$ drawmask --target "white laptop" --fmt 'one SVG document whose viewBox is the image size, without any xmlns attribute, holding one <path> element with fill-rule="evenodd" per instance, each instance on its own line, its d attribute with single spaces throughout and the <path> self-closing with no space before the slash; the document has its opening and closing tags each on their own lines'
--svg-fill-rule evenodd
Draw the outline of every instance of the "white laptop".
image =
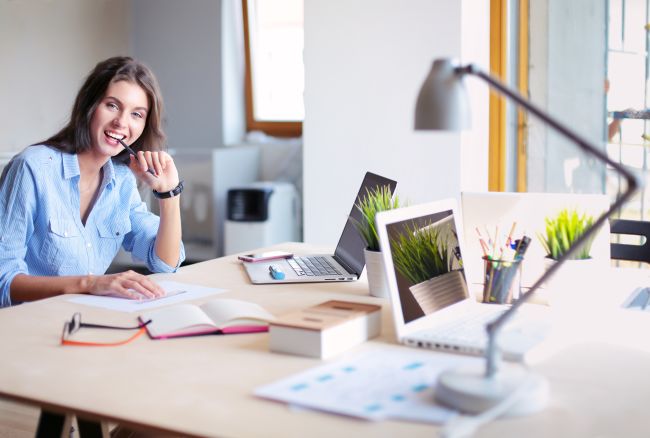
<svg viewBox="0 0 650 438">
<path fill-rule="evenodd" d="M 610 203 L 607 195 L 593 194 L 520 193 L 496 192 L 462 192 L 461 197 L 462 224 L 466 240 L 466 276 L 471 289 L 482 286 L 482 252 L 477 234 L 476 228 L 485 236 L 489 233 L 494 236 L 497 228 L 502 236 L 508 233 L 514 222 L 516 224 L 513 236 L 519 238 L 525 233 L 531 240 L 522 265 L 522 289 L 529 289 L 546 269 L 544 264 L 545 252 L 536 234 L 545 232 L 545 217 L 555 215 L 564 208 L 577 209 L 596 218 L 608 209 Z M 602 227 L 594 239 L 591 250 L 591 255 L 595 263 L 604 269 L 608 269 L 610 262 L 610 227 Z"/>
<path fill-rule="evenodd" d="M 255 284 L 319 282 L 332 282 L 353 281 L 359 278 L 365 265 L 364 249 L 365 244 L 352 220 L 361 220 L 361 214 L 356 205 L 365 195 L 379 187 L 388 186 L 393 194 L 397 184 L 397 182 L 373 173 L 366 172 L 359 191 L 354 199 L 351 210 L 333 255 L 327 254 L 322 254 L 295 256 L 293 258 L 272 260 L 263 262 L 245 262 L 244 266 L 251 282 Z M 270 276 L 269 266 L 284 273 L 284 278 L 280 280 Z"/>
<path fill-rule="evenodd" d="M 480 303 L 467 291 L 464 238 L 456 200 L 450 199 L 383 212 L 377 215 L 377 225 L 385 266 L 396 333 L 399 341 L 409 346 L 476 355 L 483 355 L 487 344 L 485 325 L 503 313 L 508 308 L 502 305 Z M 397 262 L 398 243 L 401 235 L 420 231 L 428 227 L 437 227 L 440 235 L 446 238 L 451 269 L 449 273 L 415 284 L 405 271 L 404 264 Z M 520 361 L 524 359 L 527 352 L 540 343 L 548 332 L 547 313 L 541 306 L 525 305 L 504 329 L 498 339 L 503 357 L 508 360 Z"/>
</svg>

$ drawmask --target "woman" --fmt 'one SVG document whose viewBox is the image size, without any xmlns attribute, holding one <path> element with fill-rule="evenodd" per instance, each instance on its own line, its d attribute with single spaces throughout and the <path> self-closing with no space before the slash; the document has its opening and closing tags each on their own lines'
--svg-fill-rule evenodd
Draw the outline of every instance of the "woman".
<svg viewBox="0 0 650 438">
<path fill-rule="evenodd" d="M 152 272 L 174 272 L 184 259 L 181 231 L 179 196 L 182 188 L 174 161 L 162 148 L 165 138 L 161 125 L 162 101 L 156 79 L 147 67 L 128 57 L 114 57 L 99 63 L 86 79 L 76 98 L 69 123 L 59 132 L 41 144 L 30 146 L 11 160 L 0 179 L 0 307 L 67 293 L 85 293 L 117 296 L 134 299 L 162 296 L 165 292 L 146 276 L 130 271 L 109 275 L 103 275 L 121 246 L 137 259 L 144 261 Z M 159 200 L 160 218 L 148 212 L 137 191 L 136 178 L 151 188 Z M 137 152 L 137 157 L 127 154 L 122 141 Z"/>
</svg>

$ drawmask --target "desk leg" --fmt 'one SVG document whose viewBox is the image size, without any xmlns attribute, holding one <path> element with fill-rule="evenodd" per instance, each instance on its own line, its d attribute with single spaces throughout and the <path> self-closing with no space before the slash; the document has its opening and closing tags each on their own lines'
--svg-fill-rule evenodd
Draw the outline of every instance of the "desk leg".
<svg viewBox="0 0 650 438">
<path fill-rule="evenodd" d="M 72 415 L 64 415 L 45 411 L 41 411 L 36 433 L 35 438 L 43 438 L 56 437 L 67 438 L 71 436 L 72 419 Z M 83 419 L 77 417 L 77 425 L 80 438 L 101 438 L 110 436 L 108 429 L 107 424 Z"/>
<path fill-rule="evenodd" d="M 70 435 L 71 421 L 71 415 L 64 415 L 41 410 L 41 411 L 35 435 L 36 438 L 59 437 L 67 437 Z"/>
</svg>

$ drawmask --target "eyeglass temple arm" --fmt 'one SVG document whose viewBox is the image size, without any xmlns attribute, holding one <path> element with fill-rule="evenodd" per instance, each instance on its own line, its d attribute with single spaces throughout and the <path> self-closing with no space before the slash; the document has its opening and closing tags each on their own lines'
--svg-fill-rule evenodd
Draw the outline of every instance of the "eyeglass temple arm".
<svg viewBox="0 0 650 438">
<path fill-rule="evenodd" d="M 81 322 L 79 327 L 92 328 L 102 328 L 106 329 L 127 330 L 132 330 L 139 329 L 143 327 L 144 327 L 152 322 L 152 320 L 147 320 L 149 321 L 143 322 L 141 323 L 136 326 L 130 327 L 123 327 L 104 325 L 99 324 L 85 323 Z"/>
</svg>

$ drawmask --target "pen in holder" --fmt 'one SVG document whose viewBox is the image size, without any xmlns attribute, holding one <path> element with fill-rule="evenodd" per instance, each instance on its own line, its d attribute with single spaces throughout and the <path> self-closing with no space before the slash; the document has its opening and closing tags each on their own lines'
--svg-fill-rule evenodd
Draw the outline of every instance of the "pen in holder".
<svg viewBox="0 0 650 438">
<path fill-rule="evenodd" d="M 488 256 L 483 257 L 484 263 L 484 275 L 483 303 L 508 304 L 519 298 L 520 294 L 521 266 L 522 258 L 511 260 L 498 260 L 492 259 Z"/>
</svg>

